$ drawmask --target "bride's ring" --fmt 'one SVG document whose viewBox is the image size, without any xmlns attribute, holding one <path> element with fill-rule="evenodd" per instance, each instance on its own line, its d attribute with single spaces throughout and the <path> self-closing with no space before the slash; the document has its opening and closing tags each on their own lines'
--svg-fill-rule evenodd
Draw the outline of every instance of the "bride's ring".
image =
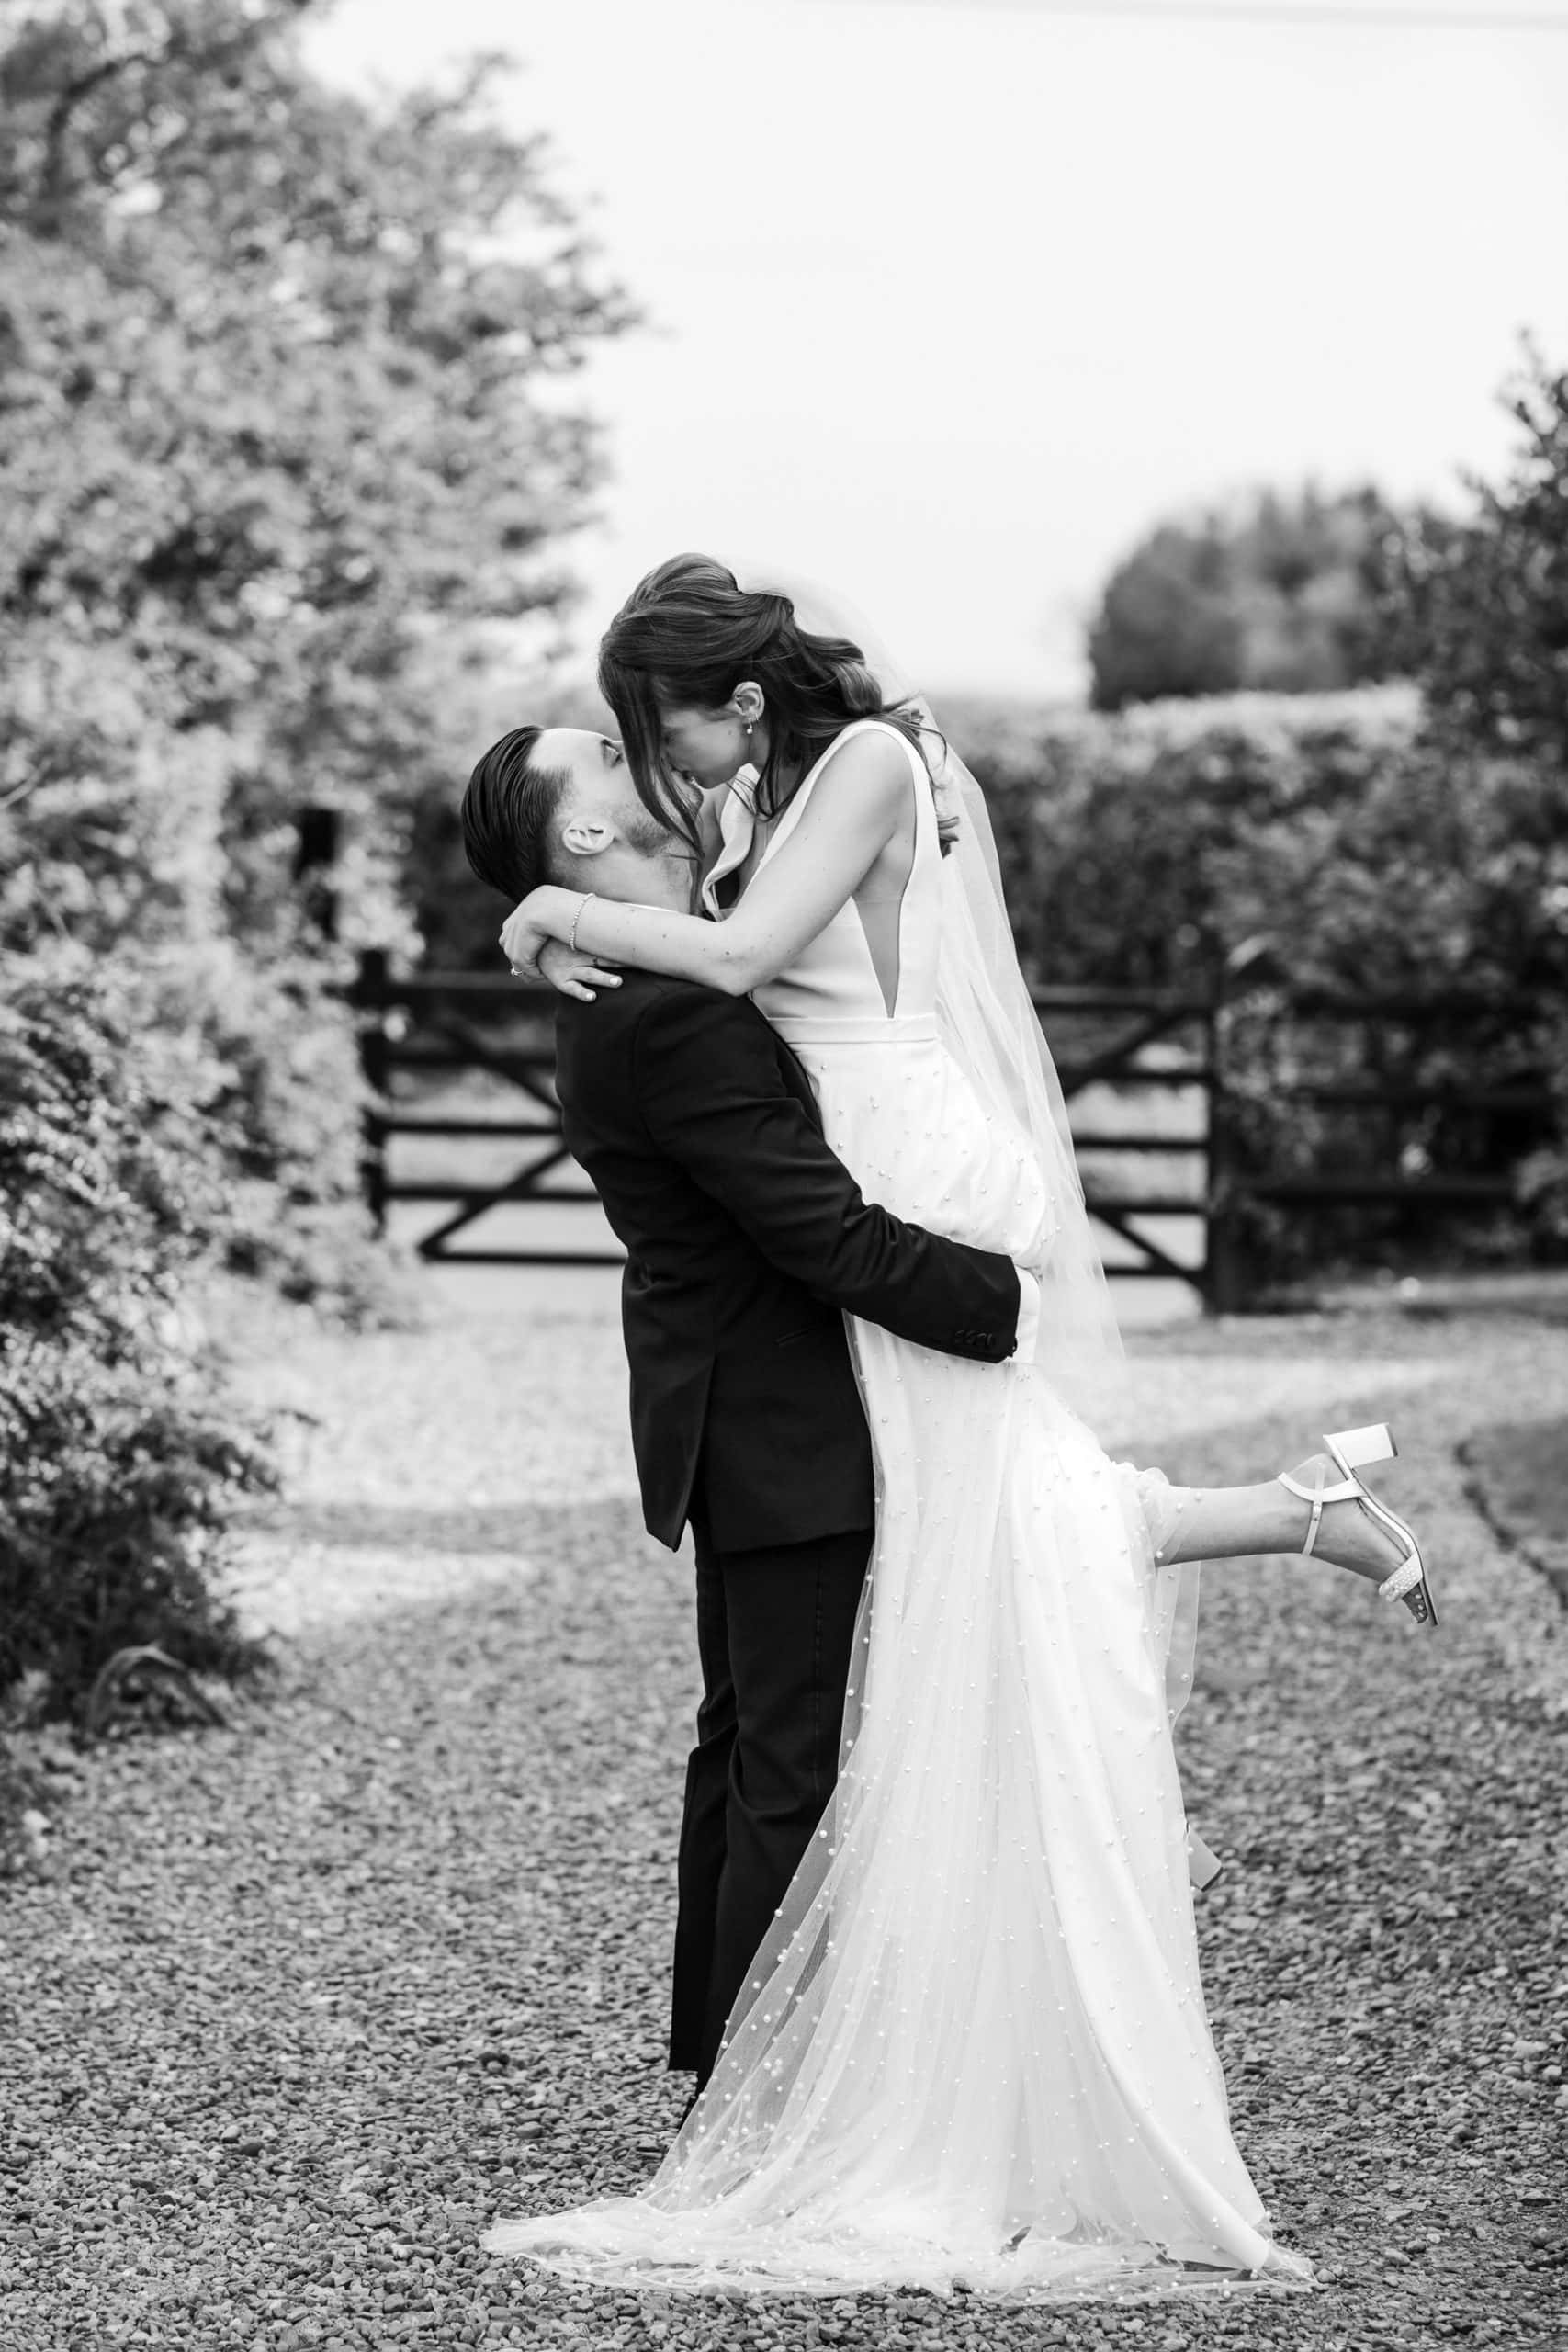
<svg viewBox="0 0 1568 2352">
<path fill-rule="evenodd" d="M 522 977 L 521 967 L 513 962 L 509 967 L 512 976 L 516 977 Z"/>
</svg>

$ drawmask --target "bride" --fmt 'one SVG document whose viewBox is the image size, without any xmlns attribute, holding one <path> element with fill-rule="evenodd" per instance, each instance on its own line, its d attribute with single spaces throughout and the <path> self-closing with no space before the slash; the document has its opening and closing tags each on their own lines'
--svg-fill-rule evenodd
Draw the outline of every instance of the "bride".
<svg viewBox="0 0 1568 2352">
<path fill-rule="evenodd" d="M 717 2066 L 653 2180 L 639 2195 L 496 2225 L 486 2243 L 581 2279 L 635 2287 L 829 2292 L 903 2286 L 1037 2300 L 1193 2292 L 1241 2278 L 1304 2285 L 1307 2264 L 1279 2246 L 1234 2140 L 1200 1984 L 1184 1816 L 1170 1730 L 1189 1674 L 1198 1558 L 1317 1546 L 1433 1623 L 1431 1596 L 1412 1535 L 1367 1495 L 1356 1469 L 1393 1451 L 1382 1429 L 1348 1431 L 1280 1484 L 1192 1493 L 1108 1460 L 1070 1400 L 1118 1348 L 1052 1073 L 1012 951 L 979 792 L 919 705 L 843 626 L 807 627 L 794 599 L 686 555 L 645 579 L 603 639 L 600 673 L 640 796 L 704 860 L 705 920 L 547 887 L 529 894 L 502 933 L 513 965 L 534 969 L 547 944 L 751 995 L 809 1071 L 828 1139 L 869 1197 L 934 1230 L 1002 1252 L 1040 1273 L 1045 1299 L 1035 1363 L 976 1368 L 854 1321 L 850 1330 L 877 1464 L 878 1527 L 857 1637 L 838 1790 L 730 2017 Z"/>
</svg>

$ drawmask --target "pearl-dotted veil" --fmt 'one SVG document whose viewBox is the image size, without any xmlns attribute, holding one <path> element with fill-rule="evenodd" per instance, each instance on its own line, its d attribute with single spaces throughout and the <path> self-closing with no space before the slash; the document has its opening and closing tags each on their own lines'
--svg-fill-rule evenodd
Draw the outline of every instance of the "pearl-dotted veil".
<svg viewBox="0 0 1568 2352">
<path fill-rule="evenodd" d="M 788 595 L 803 630 L 847 639 L 860 649 L 887 703 L 901 704 L 919 718 L 941 818 L 956 821 L 956 835 L 942 865 L 944 892 L 938 973 L 938 1017 L 944 1042 L 970 1080 L 988 1114 L 1024 1129 L 1046 1178 L 1055 1211 L 1055 1230 L 1038 1272 L 1043 1295 L 1036 1359 L 1074 1403 L 1102 1408 L 1113 1399 L 1124 1352 L 1076 1163 L 1063 1089 L 1020 967 L 1010 922 L 994 833 L 983 792 L 970 769 L 942 730 L 930 703 L 859 611 L 836 593 L 770 564 L 748 561 L 728 565 L 743 592 Z"/>
</svg>

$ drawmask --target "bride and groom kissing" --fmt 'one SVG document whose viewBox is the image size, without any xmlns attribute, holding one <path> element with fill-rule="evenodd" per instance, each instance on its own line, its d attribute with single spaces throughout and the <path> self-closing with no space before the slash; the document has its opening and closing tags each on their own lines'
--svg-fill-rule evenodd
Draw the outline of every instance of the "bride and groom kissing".
<svg viewBox="0 0 1568 2352">
<path fill-rule="evenodd" d="M 1170 1731 L 1190 1679 L 1200 1558 L 1307 1550 L 1371 1578 L 1428 1623 L 1436 1613 L 1415 1538 L 1369 1495 L 1357 1472 L 1393 1449 L 1381 1426 L 1345 1431 L 1297 1470 L 1259 1485 L 1193 1491 L 1107 1458 L 1071 1402 L 1080 1382 L 1112 1366 L 1118 1347 L 1050 1067 L 1010 943 L 980 794 L 922 705 L 835 615 L 689 556 L 645 579 L 603 640 L 599 675 L 621 740 L 568 728 L 513 729 L 479 761 L 462 807 L 469 863 L 516 906 L 502 937 L 511 962 L 558 989 L 557 1077 L 566 1137 L 628 1252 L 622 1295 L 635 1453 L 649 1530 L 672 1548 L 692 1527 L 703 1691 L 682 1820 L 670 2059 L 697 2087 L 672 2151 L 642 2194 L 498 2223 L 487 2242 L 571 2277 L 623 2285 L 807 2292 L 913 2285 L 1036 2300 L 1186 2290 L 1225 2278 L 1304 2284 L 1306 2264 L 1280 2248 L 1232 2137 L 1198 1976 L 1187 1834 Z"/>
</svg>

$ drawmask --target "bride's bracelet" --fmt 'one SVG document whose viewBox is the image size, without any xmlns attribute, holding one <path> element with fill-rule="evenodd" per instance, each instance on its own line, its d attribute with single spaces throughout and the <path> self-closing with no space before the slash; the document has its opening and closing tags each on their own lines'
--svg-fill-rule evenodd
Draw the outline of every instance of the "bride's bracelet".
<svg viewBox="0 0 1568 2352">
<path fill-rule="evenodd" d="M 576 954 L 578 929 L 586 908 L 593 899 L 597 894 L 588 893 L 582 896 L 570 925 L 567 941 L 569 952 Z"/>
</svg>

